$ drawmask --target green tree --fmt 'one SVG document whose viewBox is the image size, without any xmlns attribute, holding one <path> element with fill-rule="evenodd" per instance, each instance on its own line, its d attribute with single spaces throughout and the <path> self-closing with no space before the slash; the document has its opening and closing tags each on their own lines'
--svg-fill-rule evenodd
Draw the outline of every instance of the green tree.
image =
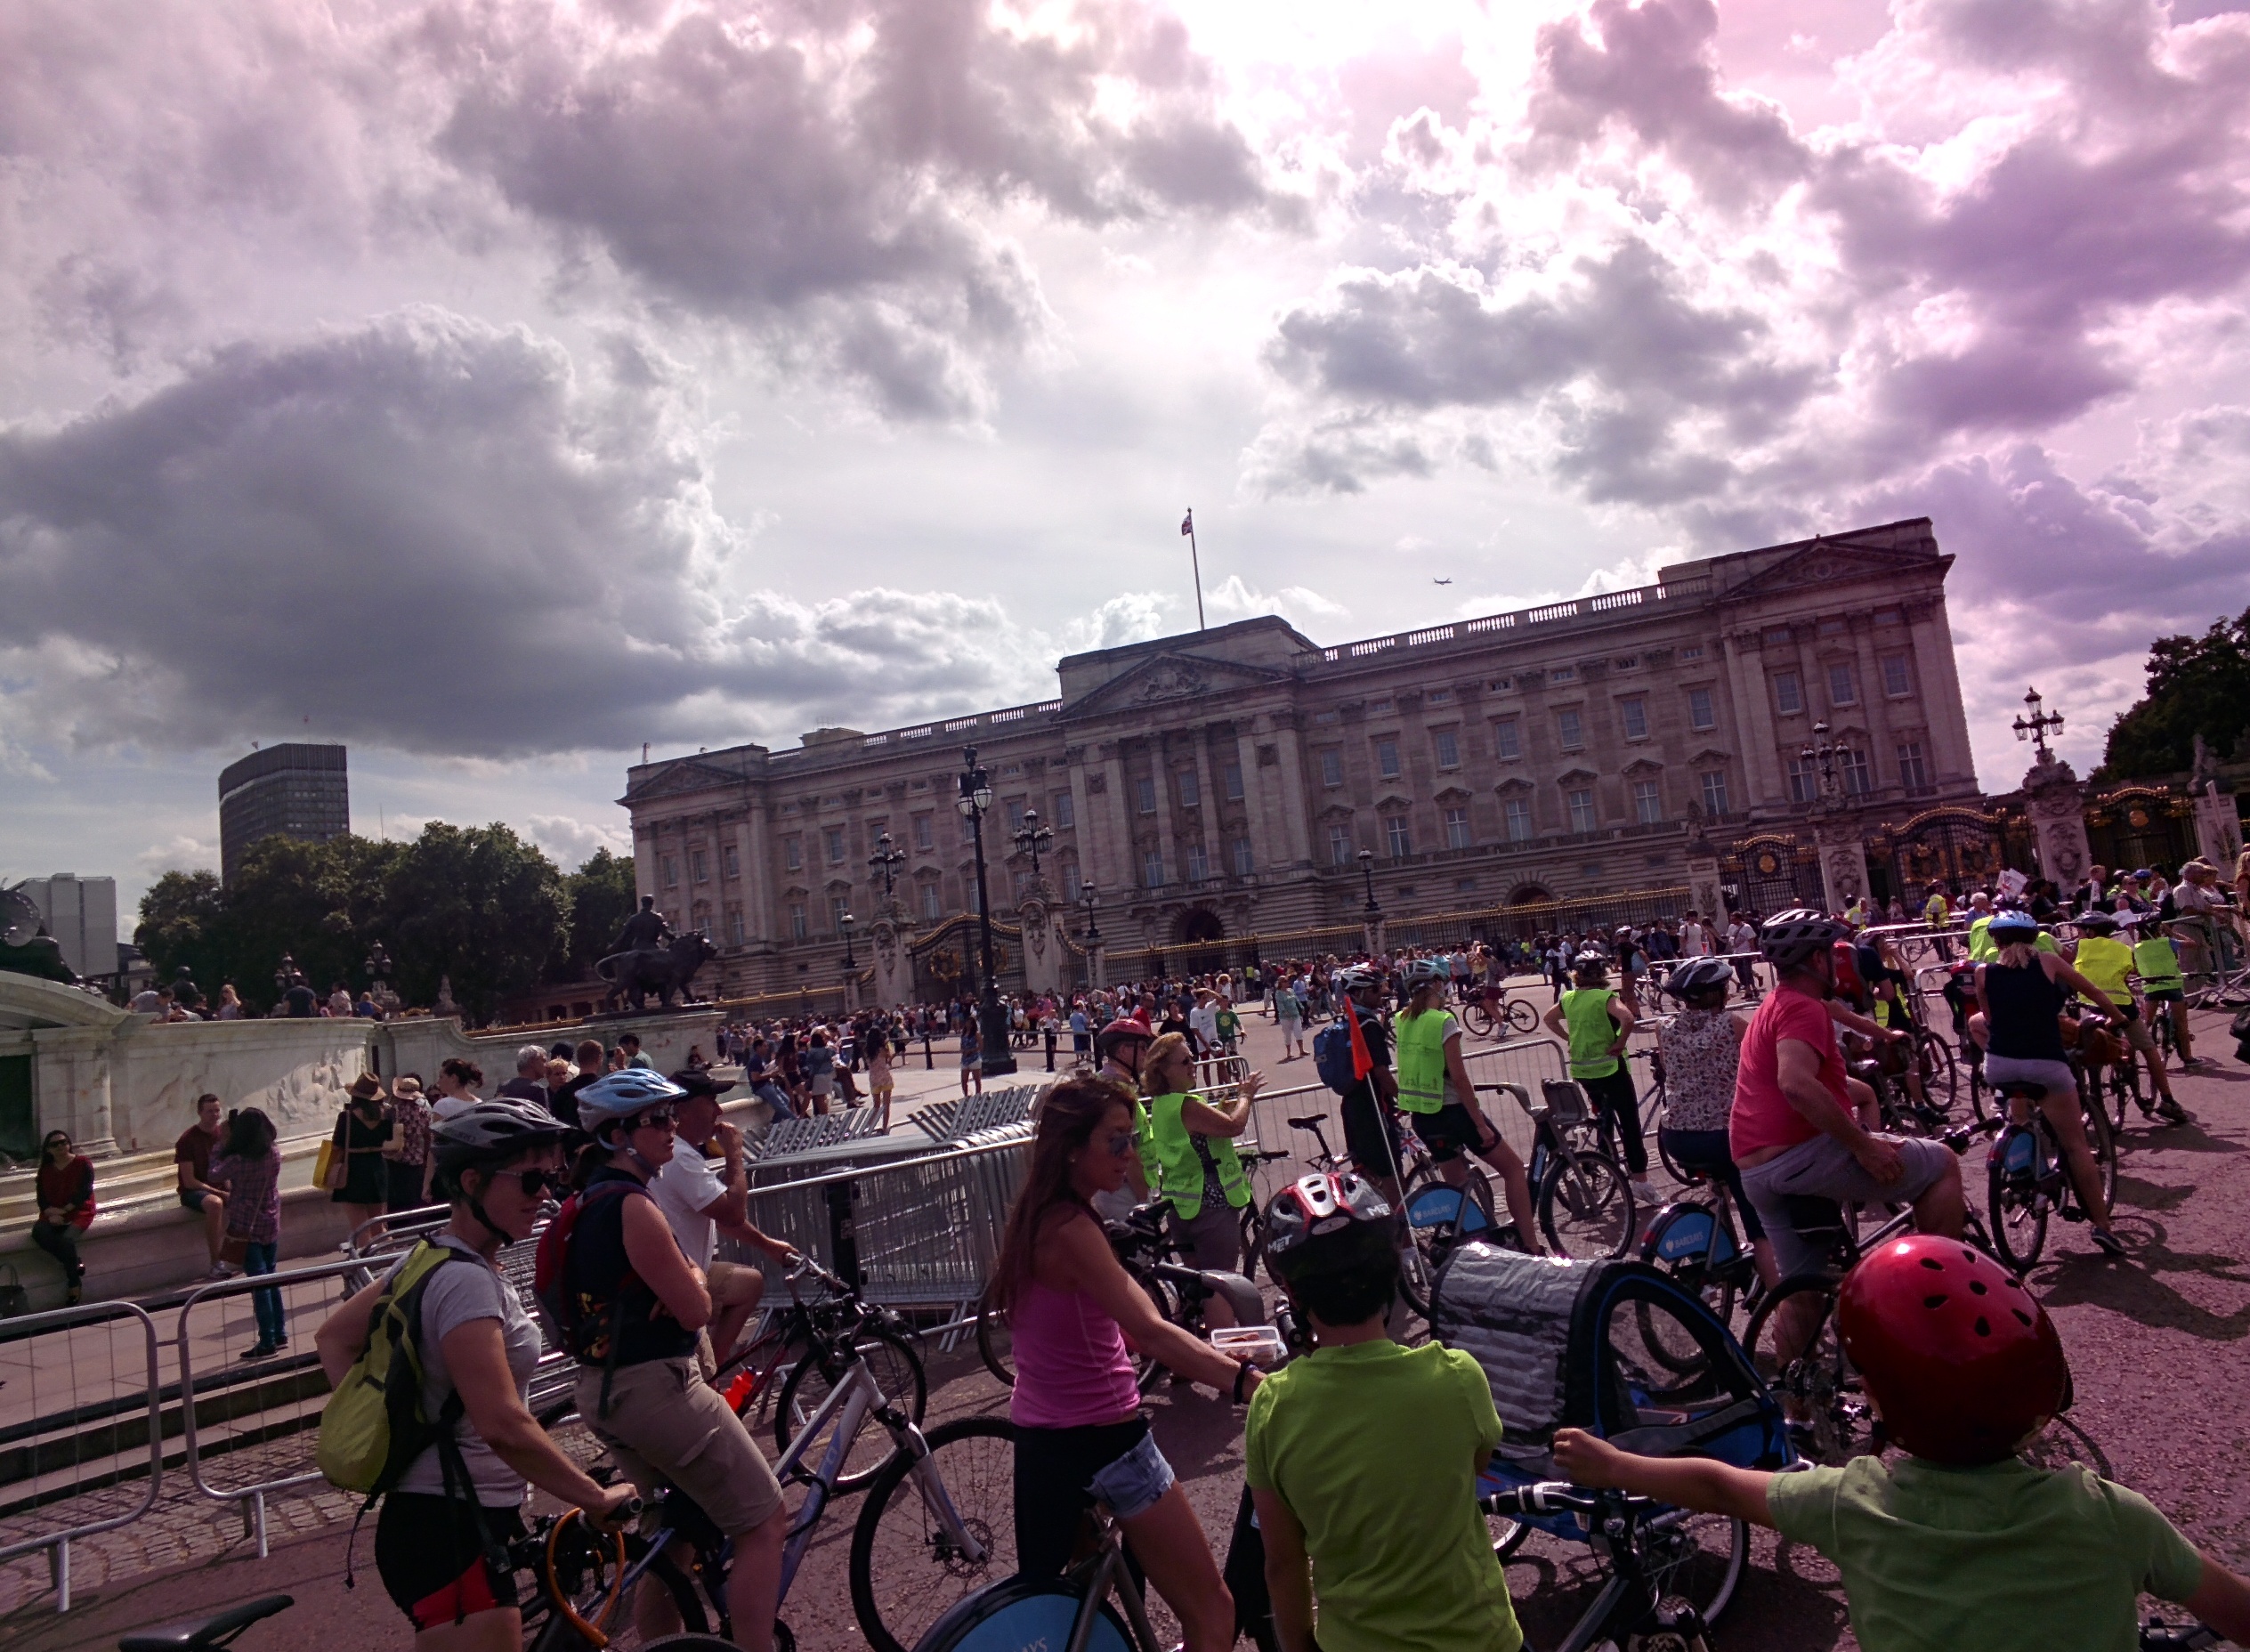
<svg viewBox="0 0 2250 1652">
<path fill-rule="evenodd" d="M 413 842 L 402 845 L 384 882 L 382 928 L 395 963 L 399 991 L 412 1003 L 433 1002 L 442 976 L 449 977 L 457 1000 L 479 1019 L 490 1018 L 501 997 L 537 983 L 542 968 L 564 943 L 565 906 L 562 875 L 545 854 L 503 824 L 468 829 L 432 822 Z"/>
<path fill-rule="evenodd" d="M 215 997 L 221 982 L 233 977 L 234 961 L 230 951 L 225 896 L 217 874 L 206 869 L 192 871 L 173 871 L 163 873 L 142 896 L 133 941 L 156 968 L 158 980 L 170 981 L 183 965 L 206 992 Z"/>
<path fill-rule="evenodd" d="M 591 976 L 595 963 L 610 951 L 619 931 L 635 906 L 636 874 L 634 861 L 601 847 L 562 882 L 567 914 L 567 940 L 548 969 L 549 980 L 575 981 Z"/>
<path fill-rule="evenodd" d="M 2100 783 L 2185 770 L 2192 766 L 2194 740 L 2198 733 L 2221 757 L 2233 754 L 2250 726 L 2250 608 L 2238 617 L 2216 622 L 2200 637 L 2181 635 L 2158 639 L 2151 647 L 2147 668 L 2149 692 L 2116 720 L 2109 732 L 2104 761 L 2092 778 Z"/>
<path fill-rule="evenodd" d="M 277 835 L 260 841 L 247 851 L 225 895 L 225 924 L 234 983 L 247 1003 L 268 1008 L 279 992 L 272 977 L 284 955 L 292 959 L 315 991 L 324 995 L 336 984 L 361 985 L 367 950 L 383 935 L 386 883 L 405 846 L 348 835 L 317 844 Z"/>
</svg>

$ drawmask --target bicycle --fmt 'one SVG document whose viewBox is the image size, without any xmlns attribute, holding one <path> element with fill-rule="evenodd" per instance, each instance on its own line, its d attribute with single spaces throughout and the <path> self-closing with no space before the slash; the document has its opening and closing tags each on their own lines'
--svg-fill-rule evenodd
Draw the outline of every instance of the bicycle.
<svg viewBox="0 0 2250 1652">
<path fill-rule="evenodd" d="M 1835 1328 L 1835 1309 L 1841 1277 L 1868 1251 L 1913 1227 L 1912 1207 L 1898 1210 L 1863 1239 L 1855 1230 L 1857 1213 L 1826 1197 L 1800 1194 L 1785 1198 L 1793 1229 L 1807 1241 L 1827 1243 L 1833 1271 L 1793 1274 L 1763 1296 L 1745 1326 L 1741 1342 L 1785 1406 L 1800 1452 L 1817 1462 L 1837 1465 L 1872 1450 L 1877 1422 L 1857 1372 L 1843 1350 Z M 1785 1360 L 1760 1349 L 1769 1348 L 1768 1328 L 1788 1305 L 1806 1302 L 1809 1326 L 1800 1349 Z M 2009 1267 L 1972 1208 L 1966 1211 L 1963 1241 Z M 1997 1122 L 1961 1127 L 1937 1139 L 1960 1155 L 1976 1137 L 1999 1130 Z"/>
<path fill-rule="evenodd" d="M 1491 1038 L 1508 1033 L 1524 1037 L 1538 1031 L 1539 1012 L 1527 1000 L 1509 997 L 1503 986 L 1486 985 L 1463 1003 L 1461 1019 L 1469 1033 L 1479 1038 Z"/>
<path fill-rule="evenodd" d="M 2069 1222 L 2087 1219 L 2054 1129 L 2039 1105 L 2048 1092 L 2044 1084 L 2009 1081 L 1999 1086 L 2000 1093 L 2011 1101 L 2019 1098 L 2029 1104 L 2029 1122 L 2004 1124 L 1987 1155 L 1988 1209 L 1994 1242 L 2002 1261 L 2019 1275 L 2036 1265 L 2043 1251 L 2051 1211 Z M 2105 1203 L 2114 1199 L 2117 1171 L 2117 1152 L 2103 1107 L 2081 1091 L 2081 1115 L 2101 1180 Z"/>
<path fill-rule="evenodd" d="M 815 1275 L 828 1292 L 808 1302 L 797 1289 L 798 1271 L 783 1275 L 790 1305 L 772 1314 L 766 1329 L 721 1365 L 716 1377 L 728 1405 L 747 1423 L 771 1405 L 776 1452 L 785 1454 L 848 1370 L 854 1355 L 867 1356 L 883 1394 L 911 1399 L 908 1414 L 918 1426 L 926 1413 L 928 1384 L 912 1328 L 894 1311 L 869 1304 L 845 1283 L 824 1272 Z M 867 1487 L 887 1457 L 888 1452 L 851 1459 L 838 1476 L 836 1490 L 849 1494 Z"/>
<path fill-rule="evenodd" d="M 1678 1652 L 1705 1652 L 1707 1626 L 1723 1615 L 1736 1591 L 1747 1558 L 1748 1536 L 1745 1522 L 1727 1517 L 1698 1514 L 1615 1490 L 1590 1490 L 1562 1482 L 1541 1482 L 1480 1498 L 1488 1517 L 1573 1516 L 1609 1574 L 1595 1599 L 1558 1647 L 1558 1652 L 1590 1652 L 1603 1645 L 1676 1648 Z M 1728 1538 L 1722 1548 L 1710 1540 L 1723 1529 Z"/>
<path fill-rule="evenodd" d="M 1661 1210 L 1643 1236 L 1639 1257 L 1701 1298 L 1721 1323 L 1730 1325 L 1737 1301 L 1753 1317 L 1763 1300 L 1766 1289 L 1738 1226 L 1730 1187 L 1723 1178 L 1676 1170 L 1687 1186 L 1687 1194 Z M 1672 1371 L 1683 1373 L 1699 1368 L 1704 1356 L 1698 1347 L 1675 1350 L 1665 1346 L 1663 1327 L 1675 1323 L 1642 1303 L 1636 1305 L 1642 1342 Z"/>
<path fill-rule="evenodd" d="M 1535 1105 L 1524 1087 L 1509 1083 L 1475 1086 L 1477 1090 L 1509 1094 L 1533 1122 L 1535 1138 L 1526 1166 L 1537 1221 L 1550 1248 L 1565 1258 L 1594 1259 L 1623 1257 L 1637 1235 L 1636 1206 L 1628 1175 L 1615 1145 L 1610 1120 L 1595 1115 L 1582 1088 L 1572 1080 L 1543 1081 L 1542 1099 Z"/>
</svg>

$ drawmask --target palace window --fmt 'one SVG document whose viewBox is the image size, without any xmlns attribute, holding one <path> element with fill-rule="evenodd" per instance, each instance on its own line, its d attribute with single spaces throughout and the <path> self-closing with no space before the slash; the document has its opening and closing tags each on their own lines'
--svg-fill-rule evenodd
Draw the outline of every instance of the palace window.
<svg viewBox="0 0 2250 1652">
<path fill-rule="evenodd" d="M 1638 780 L 1632 782 L 1632 796 L 1637 822 L 1647 824 L 1659 822 L 1663 819 L 1659 783 L 1653 780 Z"/>
<path fill-rule="evenodd" d="M 1249 877 L 1253 871 L 1252 847 L 1250 839 L 1246 836 L 1237 836 L 1232 841 L 1232 861 L 1234 874 L 1238 877 Z"/>
<path fill-rule="evenodd" d="M 663 883 L 668 887 L 676 887 L 679 880 L 676 857 L 668 855 L 662 857 L 661 864 Z"/>
<path fill-rule="evenodd" d="M 1783 715 L 1798 715 L 1803 711 L 1802 686 L 1799 676 L 1794 670 L 1775 673 L 1772 681 L 1777 710 Z"/>
<path fill-rule="evenodd" d="M 930 814 L 923 813 L 913 815 L 913 846 L 918 852 L 930 852 L 934 847 L 933 817 Z"/>
<path fill-rule="evenodd" d="M 1839 662 L 1827 667 L 1828 700 L 1832 707 L 1846 707 L 1857 704 L 1856 677 L 1850 664 Z"/>
<path fill-rule="evenodd" d="M 1639 696 L 1624 698 L 1618 702 L 1622 726 L 1624 737 L 1629 740 L 1645 740 L 1649 733 L 1646 698 Z"/>
<path fill-rule="evenodd" d="M 1145 852 L 1143 865 L 1144 886 L 1152 888 L 1161 887 L 1164 880 L 1161 850 L 1151 848 Z"/>
<path fill-rule="evenodd" d="M 831 864 L 839 864 L 845 860 L 846 843 L 846 834 L 842 827 L 830 827 L 825 830 L 825 840 L 828 861 Z"/>
<path fill-rule="evenodd" d="M 1918 741 L 1904 741 L 1898 745 L 1897 751 L 1901 783 L 1909 794 L 1922 794 L 1931 790 L 1922 744 Z"/>
<path fill-rule="evenodd" d="M 724 876 L 730 879 L 738 879 L 740 874 L 738 846 L 730 844 L 724 847 L 723 854 L 723 865 Z"/>
<path fill-rule="evenodd" d="M 1137 777 L 1135 782 L 1137 813 L 1144 814 L 1156 814 L 1157 805 L 1155 782 L 1153 777 Z"/>
<path fill-rule="evenodd" d="M 1242 801 L 1244 796 L 1244 784 L 1242 765 L 1238 763 L 1228 763 L 1222 767 L 1222 780 L 1224 796 L 1229 801 Z"/>
<path fill-rule="evenodd" d="M 1054 794 L 1051 802 L 1051 824 L 1058 830 L 1074 829 L 1074 795 L 1066 790 Z"/>
<path fill-rule="evenodd" d="M 1348 866 L 1354 859 L 1356 854 L 1349 828 L 1343 825 L 1334 825 L 1330 828 L 1328 836 L 1331 864 L 1337 866 Z"/>
<path fill-rule="evenodd" d="M 1883 656 L 1881 661 L 1885 695 L 1892 698 L 1906 697 L 1912 693 L 1912 679 L 1906 655 L 1895 653 Z"/>
<path fill-rule="evenodd" d="M 1376 741 L 1376 755 L 1378 772 L 1383 779 L 1396 779 L 1400 776 L 1401 769 L 1397 746 L 1396 741 L 1386 739 Z"/>
<path fill-rule="evenodd" d="M 1844 790 L 1850 795 L 1866 795 L 1873 790 L 1872 769 L 1866 750 L 1846 748 L 1839 752 L 1839 761 Z"/>
<path fill-rule="evenodd" d="M 1695 688 L 1688 692 L 1690 726 L 1693 730 L 1706 732 L 1715 728 L 1716 723 L 1712 692 L 1708 688 Z"/>
<path fill-rule="evenodd" d="M 1189 881 L 1203 881 L 1209 875 L 1208 859 L 1205 846 L 1200 840 L 1187 844 L 1186 854 L 1186 875 Z"/>
<path fill-rule="evenodd" d="M 1389 857 L 1395 859 L 1405 858 L 1411 852 L 1411 847 L 1408 821 L 1404 815 L 1396 814 L 1386 817 L 1384 823 L 1387 848 Z"/>
<path fill-rule="evenodd" d="M 1788 785 L 1792 802 L 1810 804 L 1818 795 L 1817 772 L 1813 765 L 1798 757 L 1792 757 L 1787 759 Z"/>
<path fill-rule="evenodd" d="M 1473 840 L 1468 808 L 1464 806 L 1449 806 L 1445 810 L 1444 816 L 1447 846 L 1453 849 L 1467 849 L 1472 846 Z"/>
<path fill-rule="evenodd" d="M 807 907 L 802 903 L 791 903 L 789 909 L 791 939 L 801 942 L 807 939 L 809 935 Z"/>
<path fill-rule="evenodd" d="M 708 881 L 708 862 L 707 851 L 699 849 L 692 852 L 691 860 L 691 871 L 692 880 L 700 884 Z"/>
<path fill-rule="evenodd" d="M 921 913 L 925 921 L 935 922 L 942 916 L 942 890 L 937 881 L 932 880 L 921 884 Z"/>
<path fill-rule="evenodd" d="M 1574 833 L 1594 832 L 1598 826 L 1593 791 L 1590 788 L 1575 788 L 1566 791 L 1566 798 L 1571 830 Z"/>
<path fill-rule="evenodd" d="M 1437 764 L 1439 768 L 1448 770 L 1460 767 L 1461 760 L 1457 731 L 1449 728 L 1436 731 L 1434 740 Z"/>
<path fill-rule="evenodd" d="M 1557 712 L 1557 724 L 1560 746 L 1565 751 L 1581 749 L 1583 744 L 1581 715 L 1576 709 L 1564 709 Z"/>
<path fill-rule="evenodd" d="M 1493 752 L 1496 758 L 1505 760 L 1518 759 L 1522 756 L 1519 720 L 1513 717 L 1494 722 L 1493 726 Z"/>
<path fill-rule="evenodd" d="M 1528 799 L 1515 798 L 1505 801 L 1503 809 L 1506 832 L 1509 842 L 1519 843 L 1528 841 L 1534 835 L 1533 808 Z"/>
<path fill-rule="evenodd" d="M 1193 808 L 1200 806 L 1200 777 L 1194 768 L 1184 768 L 1177 772 L 1177 793 L 1180 805 L 1184 807 Z"/>
<path fill-rule="evenodd" d="M 1722 770 L 1704 771 L 1699 777 L 1700 781 L 1704 810 L 1708 816 L 1722 816 L 1730 812 L 1726 775 Z"/>
<path fill-rule="evenodd" d="M 1319 754 L 1323 786 L 1332 788 L 1341 786 L 1343 782 L 1343 772 L 1340 750 L 1334 749 L 1324 749 Z"/>
</svg>

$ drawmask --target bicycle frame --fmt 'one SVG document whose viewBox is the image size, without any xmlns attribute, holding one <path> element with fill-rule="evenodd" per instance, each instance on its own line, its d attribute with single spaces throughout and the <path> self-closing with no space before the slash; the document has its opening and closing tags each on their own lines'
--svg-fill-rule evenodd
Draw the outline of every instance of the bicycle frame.
<svg viewBox="0 0 2250 1652">
<path fill-rule="evenodd" d="M 1140 1590 L 1132 1584 L 1120 1531 L 1113 1524 L 1107 1530 L 1098 1556 L 1087 1564 L 1086 1581 L 1064 1652 L 1086 1652 L 1104 1603 L 1113 1591 L 1122 1604 L 1129 1628 L 1142 1652 L 1161 1652 L 1161 1644 L 1151 1624 Z"/>
</svg>

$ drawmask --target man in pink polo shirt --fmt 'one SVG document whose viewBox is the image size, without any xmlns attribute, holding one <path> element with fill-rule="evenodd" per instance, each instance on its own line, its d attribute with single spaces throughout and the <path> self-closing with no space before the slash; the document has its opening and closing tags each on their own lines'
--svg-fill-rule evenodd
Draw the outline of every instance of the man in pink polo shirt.
<svg viewBox="0 0 2250 1652">
<path fill-rule="evenodd" d="M 1879 1123 L 1870 1087 L 1849 1076 L 1837 1042 L 1829 1000 L 1836 986 L 1834 945 L 1849 936 L 1848 926 L 1808 909 L 1777 913 L 1760 928 L 1758 950 L 1777 971 L 1779 985 L 1757 1008 L 1741 1044 L 1729 1146 L 1745 1190 L 1771 1238 L 1783 1276 L 1818 1271 L 1826 1264 L 1825 1246 L 1804 1239 L 1791 1225 L 1789 1198 L 1812 1194 L 1843 1203 L 1913 1203 L 1917 1230 L 1952 1238 L 1963 1232 L 1965 1207 L 1958 1160 L 1941 1142 L 1874 1134 L 1870 1126 Z M 1788 1358 L 1801 1348 L 1811 1327 L 1812 1306 L 1793 1300 L 1777 1319 L 1775 1354 Z"/>
</svg>

